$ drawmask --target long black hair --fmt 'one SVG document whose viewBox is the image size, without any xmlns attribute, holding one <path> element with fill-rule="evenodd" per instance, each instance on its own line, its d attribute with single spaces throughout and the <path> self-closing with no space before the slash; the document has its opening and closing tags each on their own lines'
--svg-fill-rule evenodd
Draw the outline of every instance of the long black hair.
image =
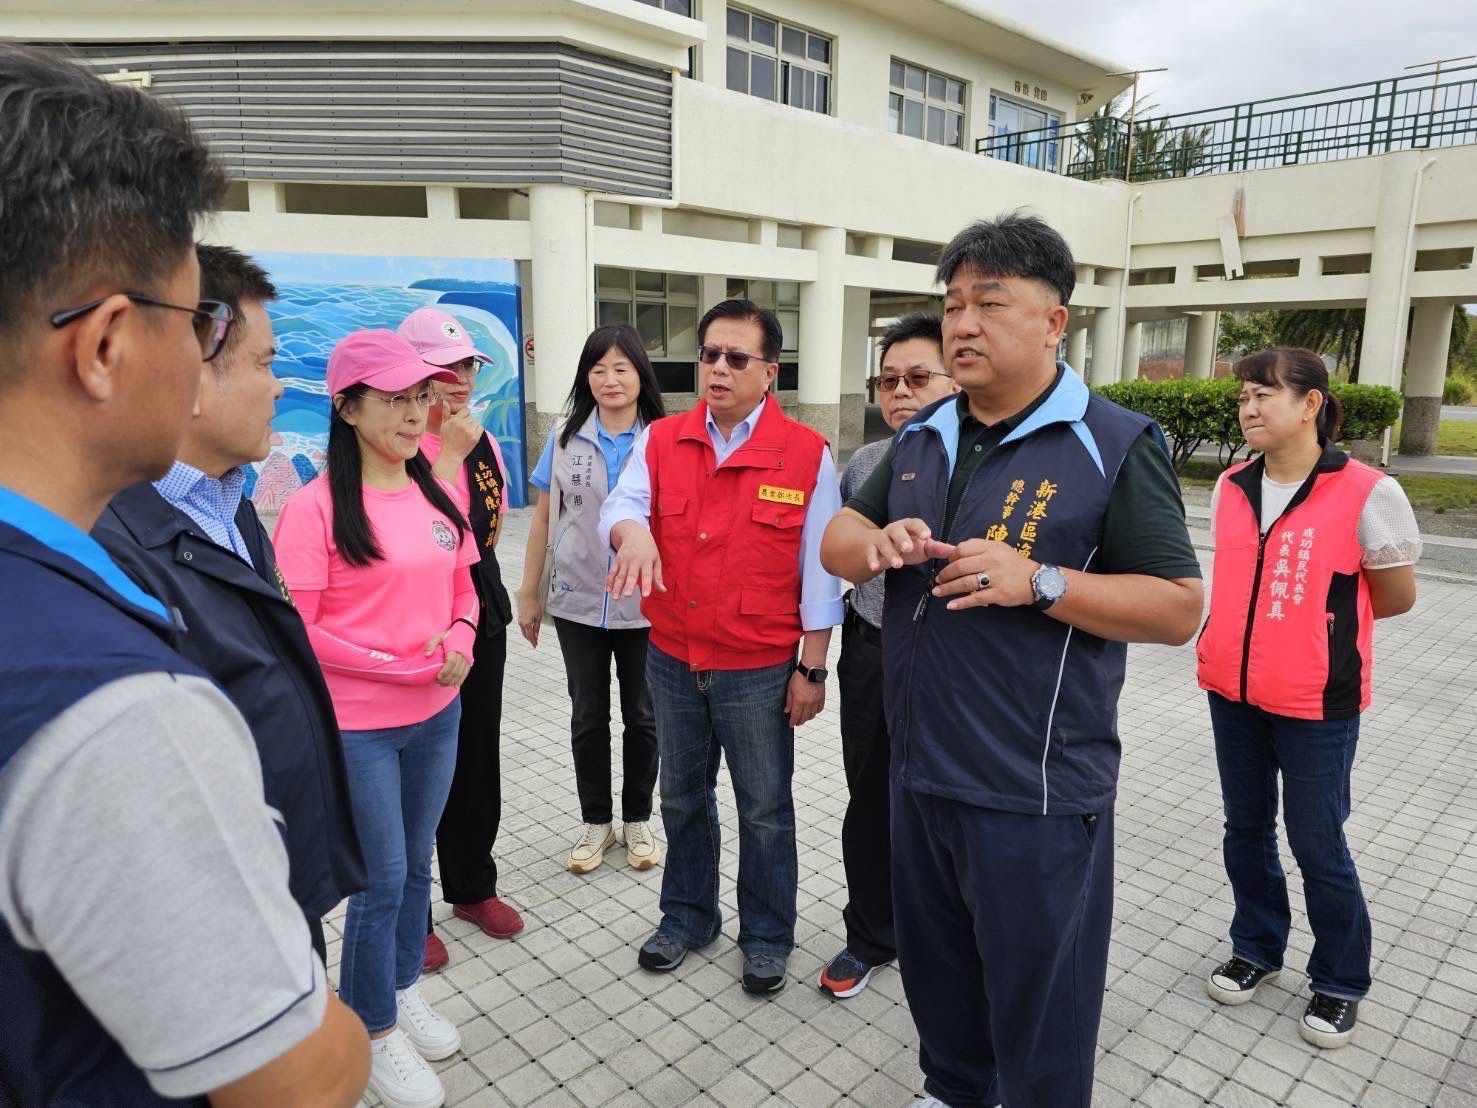
<svg viewBox="0 0 1477 1108">
<path fill-rule="evenodd" d="M 1237 380 L 1273 387 L 1284 386 L 1299 398 L 1315 391 L 1322 393 L 1322 403 L 1318 414 L 1316 428 L 1321 439 L 1332 442 L 1337 440 L 1342 421 L 1342 405 L 1331 391 L 1329 375 L 1321 356 L 1305 348 L 1276 347 L 1246 356 L 1235 363 L 1232 372 Z"/>
<path fill-rule="evenodd" d="M 598 327 L 588 336 L 579 359 L 574 380 L 566 402 L 569 415 L 559 439 L 559 447 L 567 447 L 569 439 L 583 426 L 598 405 L 588 378 L 592 367 L 613 350 L 617 350 L 634 366 L 640 385 L 637 403 L 638 420 L 646 426 L 665 415 L 660 386 L 641 339 L 635 329 L 628 324 L 612 324 Z"/>
<path fill-rule="evenodd" d="M 343 418 L 342 410 L 360 404 L 368 389 L 367 384 L 357 383 L 341 392 L 342 404 L 332 406 L 327 451 L 327 471 L 333 512 L 333 540 L 340 554 L 350 566 L 364 567 L 384 557 L 364 507 L 361 452 L 353 426 Z M 432 465 L 418 449 L 416 455 L 406 461 L 406 470 L 428 501 L 455 525 L 460 542 L 467 530 L 466 520 L 432 473 Z"/>
</svg>

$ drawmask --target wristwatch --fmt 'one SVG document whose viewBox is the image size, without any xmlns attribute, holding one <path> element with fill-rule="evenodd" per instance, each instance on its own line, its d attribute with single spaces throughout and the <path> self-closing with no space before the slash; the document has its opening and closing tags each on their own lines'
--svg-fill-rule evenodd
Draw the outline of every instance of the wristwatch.
<svg viewBox="0 0 1477 1108">
<path fill-rule="evenodd" d="M 1033 608 L 1043 611 L 1049 608 L 1062 598 L 1067 588 L 1067 582 L 1060 568 L 1054 565 L 1042 564 L 1033 574 L 1030 581 L 1034 598 Z"/>
<path fill-rule="evenodd" d="M 796 671 L 810 683 L 822 684 L 827 680 L 828 672 L 823 666 L 807 667 L 802 661 L 796 661 Z"/>
</svg>

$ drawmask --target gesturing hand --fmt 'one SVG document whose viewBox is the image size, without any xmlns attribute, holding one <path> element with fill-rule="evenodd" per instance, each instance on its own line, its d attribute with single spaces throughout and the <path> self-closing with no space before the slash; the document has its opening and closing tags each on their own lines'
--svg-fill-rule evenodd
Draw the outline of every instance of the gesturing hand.
<svg viewBox="0 0 1477 1108">
<path fill-rule="evenodd" d="M 665 593 L 660 555 L 655 540 L 650 531 L 643 527 L 630 523 L 622 525 L 626 530 L 607 577 L 606 587 L 612 599 L 622 599 L 634 595 L 638 589 L 643 598 L 650 596 L 654 588 Z"/>
<path fill-rule="evenodd" d="M 927 547 L 931 534 L 930 528 L 922 519 L 908 518 L 892 522 L 882 529 L 867 532 L 867 560 L 869 569 L 875 574 L 890 568 L 897 569 L 905 565 L 918 564 L 928 559 Z"/>
<path fill-rule="evenodd" d="M 948 610 L 964 610 L 968 608 L 994 606 L 1012 607 L 1032 604 L 1035 598 L 1030 579 L 1040 565 L 1020 555 L 1015 548 L 996 540 L 970 539 L 956 545 L 929 540 L 929 557 L 947 559 L 948 564 L 936 575 L 933 596 L 954 598 L 947 603 Z M 988 585 L 981 587 L 980 574 L 986 574 Z"/>
</svg>

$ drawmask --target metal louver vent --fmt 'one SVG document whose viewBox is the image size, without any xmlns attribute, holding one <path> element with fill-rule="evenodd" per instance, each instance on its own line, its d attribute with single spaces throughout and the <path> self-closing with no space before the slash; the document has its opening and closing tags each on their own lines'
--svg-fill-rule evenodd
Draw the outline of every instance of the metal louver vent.
<svg viewBox="0 0 1477 1108">
<path fill-rule="evenodd" d="M 151 94 L 176 100 L 238 178 L 327 182 L 398 182 L 503 185 L 555 182 L 632 195 L 670 196 L 672 171 L 672 85 L 669 73 L 553 43 L 186 42 L 76 45 L 68 49 L 106 75 L 123 68 L 152 75 Z"/>
</svg>

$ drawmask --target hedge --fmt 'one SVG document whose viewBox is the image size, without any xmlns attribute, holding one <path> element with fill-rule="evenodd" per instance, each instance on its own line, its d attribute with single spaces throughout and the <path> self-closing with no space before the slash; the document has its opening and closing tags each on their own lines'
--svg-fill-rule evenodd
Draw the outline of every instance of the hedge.
<svg viewBox="0 0 1477 1108">
<path fill-rule="evenodd" d="M 1096 391 L 1111 401 L 1156 420 L 1169 442 L 1175 467 L 1178 472 L 1202 445 L 1216 445 L 1221 466 L 1233 464 L 1245 446 L 1236 414 L 1240 383 L 1231 377 L 1211 380 L 1177 379 L 1162 381 L 1135 380 L 1098 387 Z M 1343 440 L 1376 439 L 1399 419 L 1402 401 L 1399 393 L 1389 387 L 1335 383 L 1331 389 L 1344 407 Z"/>
</svg>

